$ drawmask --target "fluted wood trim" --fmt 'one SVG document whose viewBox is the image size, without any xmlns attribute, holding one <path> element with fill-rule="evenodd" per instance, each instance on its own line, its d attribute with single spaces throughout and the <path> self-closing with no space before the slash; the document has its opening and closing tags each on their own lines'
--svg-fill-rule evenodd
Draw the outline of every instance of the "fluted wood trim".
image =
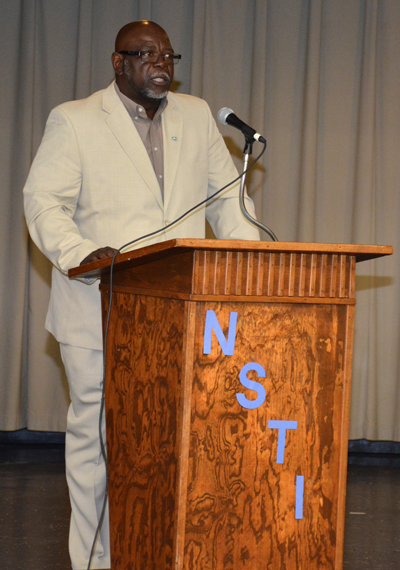
<svg viewBox="0 0 400 570">
<path fill-rule="evenodd" d="M 352 283 L 352 274 L 355 262 L 355 256 L 342 254 L 282 252 L 244 252 L 196 250 L 195 255 L 192 295 L 262 296 L 267 297 L 300 297 L 349 299 L 354 297 L 354 287 Z"/>
</svg>

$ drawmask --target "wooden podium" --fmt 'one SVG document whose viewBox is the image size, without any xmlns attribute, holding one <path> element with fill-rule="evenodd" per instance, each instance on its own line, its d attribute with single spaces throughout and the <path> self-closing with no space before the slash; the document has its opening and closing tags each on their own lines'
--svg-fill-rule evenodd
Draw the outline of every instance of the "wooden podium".
<svg viewBox="0 0 400 570">
<path fill-rule="evenodd" d="M 119 255 L 114 267 L 112 304 L 107 349 L 106 384 L 106 409 L 112 570 L 340 570 L 342 566 L 355 285 L 356 262 L 392 253 L 392 247 L 299 243 L 177 239 Z M 109 305 L 110 259 L 70 270 L 70 276 L 100 276 L 104 317 Z"/>
</svg>

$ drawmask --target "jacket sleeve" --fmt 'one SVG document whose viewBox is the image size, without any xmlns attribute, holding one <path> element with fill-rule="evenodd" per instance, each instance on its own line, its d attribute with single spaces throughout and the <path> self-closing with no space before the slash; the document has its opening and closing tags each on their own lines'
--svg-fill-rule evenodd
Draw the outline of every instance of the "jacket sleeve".
<svg viewBox="0 0 400 570">
<path fill-rule="evenodd" d="M 81 188 L 82 172 L 78 142 L 73 126 L 66 113 L 61 108 L 56 108 L 50 114 L 42 141 L 32 165 L 24 190 L 24 200 L 25 214 L 30 234 L 34 242 L 59 270 L 65 273 L 71 268 L 78 265 L 90 253 L 99 248 L 98 244 L 82 236 L 74 220 L 74 215 L 76 210 Z"/>
</svg>

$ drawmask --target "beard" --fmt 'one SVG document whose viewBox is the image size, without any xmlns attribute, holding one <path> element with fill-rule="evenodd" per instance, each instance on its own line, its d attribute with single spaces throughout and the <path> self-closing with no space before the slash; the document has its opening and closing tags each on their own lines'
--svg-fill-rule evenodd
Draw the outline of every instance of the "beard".
<svg viewBox="0 0 400 570">
<path fill-rule="evenodd" d="M 168 89 L 164 92 L 155 92 L 150 88 L 143 88 L 145 89 L 137 90 L 144 98 L 151 100 L 158 100 L 162 99 L 166 97 L 168 93 Z"/>
<path fill-rule="evenodd" d="M 148 100 L 160 100 L 166 97 L 168 93 L 170 84 L 168 86 L 164 92 L 160 92 L 152 88 L 151 86 L 147 87 L 142 87 L 136 84 L 132 76 L 128 61 L 124 60 L 124 66 L 125 76 L 130 86 L 139 94 L 144 98 Z M 147 79 L 151 79 L 154 77 L 164 77 L 167 81 L 171 82 L 171 78 L 169 74 L 165 71 L 162 71 L 151 74 Z"/>
</svg>

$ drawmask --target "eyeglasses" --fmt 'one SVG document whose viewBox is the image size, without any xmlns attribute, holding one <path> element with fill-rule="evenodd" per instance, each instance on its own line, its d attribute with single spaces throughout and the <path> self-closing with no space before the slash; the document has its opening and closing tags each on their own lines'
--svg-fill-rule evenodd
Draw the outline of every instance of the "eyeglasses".
<svg viewBox="0 0 400 570">
<path fill-rule="evenodd" d="M 166 63 L 176 65 L 181 58 L 181 54 L 171 53 L 161 53 L 153 51 L 119 51 L 118 53 L 122 55 L 136 56 L 140 57 L 141 61 L 144 63 L 156 63 L 159 59 L 160 55 Z"/>
</svg>

